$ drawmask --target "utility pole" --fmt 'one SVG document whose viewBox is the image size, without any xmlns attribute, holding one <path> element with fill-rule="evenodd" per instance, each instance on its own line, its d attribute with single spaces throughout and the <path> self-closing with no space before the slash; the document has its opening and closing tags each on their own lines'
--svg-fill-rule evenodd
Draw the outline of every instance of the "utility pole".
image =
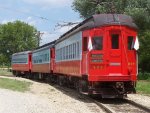
<svg viewBox="0 0 150 113">
<path fill-rule="evenodd" d="M 42 32 L 38 31 L 36 35 L 37 35 L 38 43 L 38 48 L 40 46 L 40 42 L 41 38 L 44 33 L 45 32 Z"/>
</svg>

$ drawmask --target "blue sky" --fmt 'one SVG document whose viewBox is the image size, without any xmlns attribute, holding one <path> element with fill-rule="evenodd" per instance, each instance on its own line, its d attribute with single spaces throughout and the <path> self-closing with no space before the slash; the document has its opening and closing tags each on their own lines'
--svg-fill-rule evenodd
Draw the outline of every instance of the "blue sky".
<svg viewBox="0 0 150 113">
<path fill-rule="evenodd" d="M 44 33 L 42 36 L 41 44 L 39 45 L 42 45 L 56 39 L 61 35 L 71 28 L 72 26 L 69 27 L 57 28 L 54 26 L 58 23 L 62 23 L 63 21 L 68 22 L 77 22 L 81 21 L 80 17 L 78 13 L 72 10 L 72 4 L 73 0 L 0 0 L 0 23 L 3 24 L 4 24 L 10 21 L 20 20 L 26 22 L 31 25 L 35 26 L 39 31 L 44 32 Z M 47 18 L 49 20 L 42 19 L 39 17 Z"/>
</svg>

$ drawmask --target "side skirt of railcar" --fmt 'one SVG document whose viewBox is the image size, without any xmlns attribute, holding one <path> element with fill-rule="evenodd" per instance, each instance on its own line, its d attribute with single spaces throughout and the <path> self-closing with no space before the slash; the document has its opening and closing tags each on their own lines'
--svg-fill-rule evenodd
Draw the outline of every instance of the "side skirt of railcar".
<svg viewBox="0 0 150 113">
<path fill-rule="evenodd" d="M 61 86 L 65 86 L 69 87 L 74 88 L 80 92 L 80 93 L 88 95 L 95 95 L 99 96 L 103 98 L 121 98 L 126 97 L 128 93 L 136 93 L 135 88 L 136 82 L 132 81 L 124 81 L 108 82 L 103 81 L 101 82 L 89 82 L 86 75 L 83 75 L 81 78 L 76 76 L 72 76 L 59 74 L 54 74 L 56 75 L 52 75 L 48 76 L 50 81 L 51 82 L 56 83 Z"/>
</svg>

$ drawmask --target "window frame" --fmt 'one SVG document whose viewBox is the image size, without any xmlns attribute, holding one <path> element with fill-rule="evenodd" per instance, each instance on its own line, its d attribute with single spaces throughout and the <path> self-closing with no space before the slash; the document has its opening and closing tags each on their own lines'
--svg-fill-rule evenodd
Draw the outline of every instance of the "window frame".
<svg viewBox="0 0 150 113">
<path fill-rule="evenodd" d="M 116 50 L 120 49 L 120 35 L 117 33 L 112 33 L 111 35 L 111 49 Z M 117 39 L 118 37 L 117 46 L 115 45 L 115 47 L 113 42 L 114 40 L 112 39 L 117 37 L 112 37 L 114 35 L 118 35 Z M 116 42 L 114 43 L 116 44 Z"/>
<path fill-rule="evenodd" d="M 127 36 L 127 50 L 130 50 L 128 51 L 133 50 L 134 50 L 135 38 L 134 36 Z M 132 42 L 131 45 L 129 45 L 129 38 L 132 38 Z M 128 47 L 130 46 L 130 48 Z"/>
<path fill-rule="evenodd" d="M 92 44 L 93 50 L 98 51 L 102 51 L 104 48 L 104 36 L 102 35 L 98 36 L 93 36 L 92 39 Z M 94 45 L 97 45 L 93 43 L 95 43 L 93 39 L 95 38 L 100 38 L 101 40 L 100 39 L 101 43 L 101 46 L 100 44 L 101 48 L 99 49 L 94 49 Z"/>
</svg>

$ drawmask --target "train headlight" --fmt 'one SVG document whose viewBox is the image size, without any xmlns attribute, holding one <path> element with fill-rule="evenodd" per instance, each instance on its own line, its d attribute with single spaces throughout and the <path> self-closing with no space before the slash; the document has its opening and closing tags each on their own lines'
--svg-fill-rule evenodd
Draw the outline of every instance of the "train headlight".
<svg viewBox="0 0 150 113">
<path fill-rule="evenodd" d="M 116 88 L 123 88 L 124 87 L 124 83 L 122 82 L 116 82 Z"/>
</svg>

